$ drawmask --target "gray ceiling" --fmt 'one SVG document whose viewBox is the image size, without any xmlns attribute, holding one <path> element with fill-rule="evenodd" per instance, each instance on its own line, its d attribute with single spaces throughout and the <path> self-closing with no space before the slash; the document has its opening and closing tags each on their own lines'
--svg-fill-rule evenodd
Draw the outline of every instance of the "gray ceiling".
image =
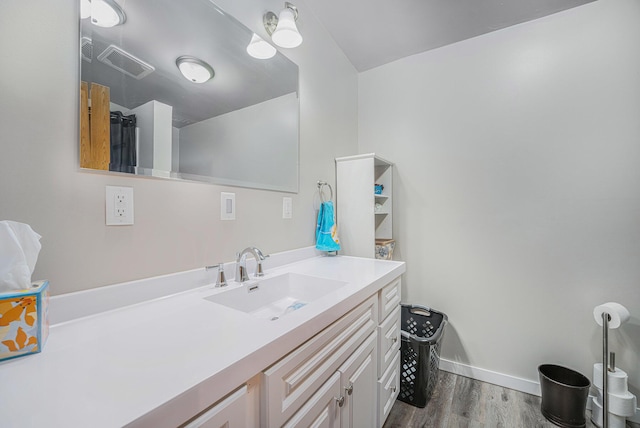
<svg viewBox="0 0 640 428">
<path fill-rule="evenodd" d="M 253 33 L 215 6 L 215 0 L 139 0 L 132 2 L 117 0 L 125 10 L 128 19 L 125 25 L 105 29 L 91 25 L 87 19 L 82 21 L 82 33 L 92 39 L 94 61 L 82 60 L 82 79 L 110 86 L 112 102 L 131 109 L 153 99 L 174 106 L 174 126 L 179 127 L 264 101 L 297 90 L 297 66 L 280 53 L 270 60 L 257 60 L 248 56 L 245 49 Z M 439 47 L 588 3 L 595 0 L 398 0 L 391 3 L 381 0 L 305 0 L 358 71 L 364 71 L 404 57 Z M 155 66 L 154 72 L 140 80 L 116 72 L 94 59 L 111 43 Z M 194 84 L 181 77 L 174 60 L 181 55 L 194 55 L 210 63 L 216 71 L 215 78 L 203 85 Z M 304 37 L 304 15 L 300 16 L 300 28 Z"/>
<path fill-rule="evenodd" d="M 364 71 L 398 59 L 538 18 L 588 3 L 595 0 L 399 0 L 390 2 L 385 0 L 305 0 L 358 71 Z"/>
</svg>

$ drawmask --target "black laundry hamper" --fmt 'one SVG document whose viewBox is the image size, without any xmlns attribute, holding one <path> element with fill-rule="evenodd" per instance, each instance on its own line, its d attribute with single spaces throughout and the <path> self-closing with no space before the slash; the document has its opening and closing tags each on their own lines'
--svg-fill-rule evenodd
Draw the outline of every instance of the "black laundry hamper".
<svg viewBox="0 0 640 428">
<path fill-rule="evenodd" d="M 446 314 L 424 306 L 405 304 L 401 304 L 401 365 L 400 388 L 398 399 L 409 404 L 419 407 L 425 407 L 434 390 L 438 377 L 441 344 L 448 318 Z"/>
</svg>

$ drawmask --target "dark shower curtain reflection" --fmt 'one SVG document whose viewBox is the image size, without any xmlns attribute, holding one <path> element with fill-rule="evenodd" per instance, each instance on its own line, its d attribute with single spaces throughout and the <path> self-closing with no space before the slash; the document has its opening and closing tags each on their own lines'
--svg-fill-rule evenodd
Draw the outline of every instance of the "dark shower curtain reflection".
<svg viewBox="0 0 640 428">
<path fill-rule="evenodd" d="M 135 173 L 135 167 L 137 163 L 136 154 L 136 115 L 130 115 L 127 116 L 118 111 L 110 112 L 110 161 L 109 170 L 130 173 Z"/>
</svg>

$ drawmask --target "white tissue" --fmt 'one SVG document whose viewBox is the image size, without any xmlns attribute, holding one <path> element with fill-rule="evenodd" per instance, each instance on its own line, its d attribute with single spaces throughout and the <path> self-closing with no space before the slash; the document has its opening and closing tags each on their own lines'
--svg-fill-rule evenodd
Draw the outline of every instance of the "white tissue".
<svg viewBox="0 0 640 428">
<path fill-rule="evenodd" d="M 592 400 L 592 410 L 591 421 L 598 427 L 603 427 L 603 405 L 601 402 L 601 398 L 593 397 Z M 626 417 L 613 414 L 609 411 L 609 428 L 626 428 Z"/>
<path fill-rule="evenodd" d="M 31 287 L 31 276 L 35 267 L 41 246 L 39 241 L 41 236 L 35 232 L 29 225 L 11 221 L 0 221 L 0 292 L 27 289 Z"/>
<path fill-rule="evenodd" d="M 593 313 L 594 313 L 594 317 L 599 326 L 603 325 L 602 313 L 606 313 L 610 315 L 610 320 L 608 323 L 608 327 L 612 329 L 618 328 L 622 324 L 628 321 L 630 317 L 629 311 L 622 305 L 618 303 L 614 302 L 609 302 L 595 307 Z"/>
<path fill-rule="evenodd" d="M 635 395 L 628 391 L 623 394 L 608 394 L 609 398 L 609 403 L 608 403 L 610 415 L 614 415 L 621 416 L 625 418 L 634 416 L 636 412 L 637 400 Z M 603 391 L 600 389 L 596 389 L 596 395 L 593 399 L 602 407 L 603 405 Z"/>
<path fill-rule="evenodd" d="M 628 390 L 628 374 L 619 368 L 615 368 L 615 372 L 608 372 L 608 392 L 611 394 L 625 394 Z M 603 389 L 603 367 L 602 363 L 595 363 L 593 370 L 593 385 L 599 389 Z"/>
</svg>

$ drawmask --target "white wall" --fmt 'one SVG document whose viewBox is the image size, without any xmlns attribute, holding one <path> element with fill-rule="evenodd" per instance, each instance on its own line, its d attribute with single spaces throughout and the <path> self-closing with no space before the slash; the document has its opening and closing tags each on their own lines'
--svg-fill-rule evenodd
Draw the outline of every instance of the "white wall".
<svg viewBox="0 0 640 428">
<path fill-rule="evenodd" d="M 443 358 L 536 382 L 539 363 L 555 363 L 569 366 L 591 377 L 592 364 L 601 359 L 601 332 L 593 320 L 592 309 L 605 301 L 621 301 L 633 314 L 632 322 L 611 335 L 611 350 L 616 351 L 618 365 L 630 373 L 631 388 L 638 394 L 640 381 L 640 3 L 636 0 L 601 0 L 571 10 L 398 61 L 359 75 L 359 152 L 374 152 L 397 163 L 394 181 L 394 222 L 398 256 L 407 261 L 404 299 L 409 302 L 428 305 L 448 313 L 451 323 L 444 339 Z"/>
<path fill-rule="evenodd" d="M 52 293 L 57 294 L 192 268 L 234 259 L 235 252 L 249 245 L 256 245 L 267 253 L 313 245 L 315 226 L 314 200 L 317 179 L 334 180 L 334 157 L 355 153 L 357 136 L 357 73 L 302 0 L 296 2 L 300 14 L 299 25 L 305 38 L 303 46 L 284 53 L 300 67 L 300 192 L 293 196 L 293 220 L 282 220 L 282 193 L 122 175 L 109 175 L 80 171 L 78 157 L 78 33 L 77 6 L 74 0 L 47 1 L 3 0 L 0 4 L 0 51 L 7 66 L 0 68 L 0 219 L 10 219 L 31 224 L 42 237 L 42 250 L 33 278 L 50 278 Z M 105 227 L 105 185 L 133 186 L 135 198 L 135 226 Z M 282 9 L 282 1 L 247 0 L 240 2 L 217 0 L 217 5 L 263 36 L 262 15 L 266 9 Z M 219 220 L 220 191 L 236 192 L 237 220 L 223 222 Z"/>
<path fill-rule="evenodd" d="M 217 183 L 234 184 L 262 183 L 267 188 L 292 191 L 297 188 L 298 160 L 298 95 L 295 92 L 180 128 L 180 173 L 194 174 L 217 178 Z"/>
</svg>

